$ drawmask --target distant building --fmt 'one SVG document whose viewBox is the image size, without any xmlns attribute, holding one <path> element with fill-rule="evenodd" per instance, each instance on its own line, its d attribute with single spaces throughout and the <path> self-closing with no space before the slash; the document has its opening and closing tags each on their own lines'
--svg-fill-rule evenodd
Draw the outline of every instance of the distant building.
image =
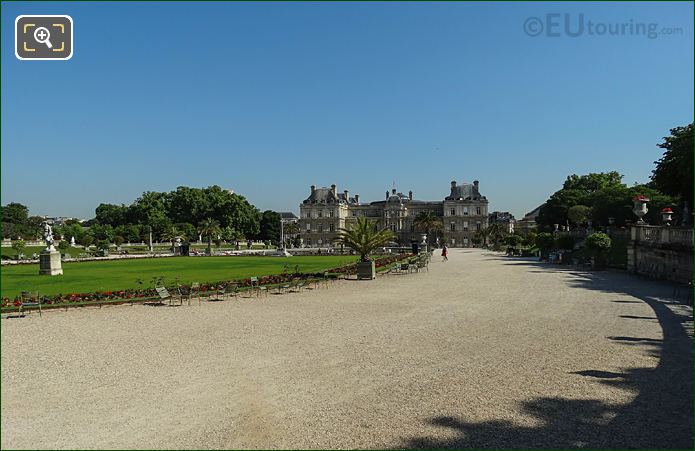
<svg viewBox="0 0 695 451">
<path fill-rule="evenodd" d="M 443 237 L 447 245 L 454 247 L 467 247 L 472 245 L 472 237 L 479 230 L 486 228 L 488 224 L 488 200 L 479 193 L 479 182 L 457 184 L 452 180 L 449 194 L 440 201 L 424 201 L 414 199 L 412 190 L 406 195 L 394 189 L 386 192 L 384 200 L 365 203 L 360 202 L 359 194 L 351 195 L 347 189 L 339 193 L 335 184 L 328 188 L 318 188 L 312 185 L 309 197 L 300 204 L 300 232 L 305 246 L 330 246 L 338 234 L 338 230 L 347 226 L 359 217 L 366 217 L 377 221 L 384 227 L 393 231 L 399 244 L 408 245 L 414 240 L 419 241 L 422 233 L 415 228 L 414 221 L 419 212 L 432 211 L 443 220 Z"/>
<path fill-rule="evenodd" d="M 536 221 L 541 209 L 545 204 L 544 203 L 525 215 L 522 219 L 517 221 L 515 226 L 517 233 L 524 235 L 532 231 L 536 231 L 537 226 Z"/>
<path fill-rule="evenodd" d="M 53 217 L 43 216 L 43 219 L 51 224 L 51 225 L 60 226 L 64 225 L 67 221 L 77 221 L 78 223 L 82 223 L 86 221 L 85 219 L 81 219 L 72 217 Z"/>
<path fill-rule="evenodd" d="M 280 215 L 282 221 L 286 223 L 289 222 L 298 222 L 299 218 L 292 212 L 281 212 L 277 213 Z"/>
<path fill-rule="evenodd" d="M 502 225 L 506 233 L 513 234 L 515 231 L 515 225 L 516 221 L 513 215 L 509 212 L 502 212 L 496 211 L 489 214 L 488 222 L 491 224 L 497 223 Z"/>
</svg>

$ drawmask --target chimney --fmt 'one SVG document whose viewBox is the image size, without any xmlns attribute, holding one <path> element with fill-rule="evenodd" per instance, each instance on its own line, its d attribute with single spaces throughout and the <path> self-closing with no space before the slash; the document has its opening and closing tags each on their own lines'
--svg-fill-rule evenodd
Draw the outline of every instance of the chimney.
<svg viewBox="0 0 695 451">
<path fill-rule="evenodd" d="M 347 202 L 349 202 L 349 192 L 348 190 L 344 190 L 344 195 L 346 203 Z"/>
<path fill-rule="evenodd" d="M 389 197 L 389 193 L 387 190 L 386 192 L 386 197 L 387 201 Z"/>
<path fill-rule="evenodd" d="M 355 202 L 359 204 L 359 194 L 355 194 L 354 199 L 355 197 Z"/>
<path fill-rule="evenodd" d="M 332 184 L 331 187 L 332 192 L 334 197 L 337 197 L 337 193 L 336 186 L 335 184 Z"/>
<path fill-rule="evenodd" d="M 452 181 L 451 182 L 451 188 L 455 188 L 456 186 L 456 181 L 454 180 Z"/>
<path fill-rule="evenodd" d="M 478 190 L 479 186 L 479 181 L 477 180 L 476 179 L 473 183 L 476 190 Z"/>
<path fill-rule="evenodd" d="M 411 189 L 409 192 L 409 200 L 412 200 L 413 198 L 413 193 Z"/>
<path fill-rule="evenodd" d="M 311 185 L 310 187 L 312 195 L 315 191 L 316 189 L 316 186 L 315 185 Z"/>
</svg>

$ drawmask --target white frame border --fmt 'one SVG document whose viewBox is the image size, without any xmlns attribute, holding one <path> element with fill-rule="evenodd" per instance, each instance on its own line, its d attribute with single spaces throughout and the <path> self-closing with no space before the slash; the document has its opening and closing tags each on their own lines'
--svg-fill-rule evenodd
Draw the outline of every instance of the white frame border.
<svg viewBox="0 0 695 451">
<path fill-rule="evenodd" d="M 65 61 L 69 60 L 73 57 L 74 53 L 74 23 L 72 17 L 67 15 L 52 14 L 54 15 L 20 15 L 16 17 L 15 22 L 14 32 L 15 42 L 15 55 L 19 60 L 26 61 Z M 20 56 L 17 50 L 17 26 L 20 19 L 26 17 L 59 17 L 66 18 L 69 20 L 71 27 L 71 38 L 70 45 L 71 51 L 70 55 L 66 57 L 56 58 L 25 58 Z"/>
</svg>

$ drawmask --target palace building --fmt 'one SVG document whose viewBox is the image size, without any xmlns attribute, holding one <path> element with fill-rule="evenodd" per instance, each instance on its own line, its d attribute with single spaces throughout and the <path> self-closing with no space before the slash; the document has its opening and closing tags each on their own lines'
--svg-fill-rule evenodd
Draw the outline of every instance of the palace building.
<svg viewBox="0 0 695 451">
<path fill-rule="evenodd" d="M 408 245 L 414 240 L 420 241 L 421 232 L 414 225 L 415 218 L 420 212 L 431 211 L 441 218 L 443 226 L 443 238 L 449 247 L 471 247 L 473 235 L 478 231 L 488 226 L 488 199 L 480 193 L 478 180 L 471 184 L 452 181 L 449 194 L 439 201 L 424 201 L 414 199 L 412 190 L 406 195 L 394 189 L 386 192 L 384 200 L 362 203 L 358 194 L 351 195 L 347 189 L 339 193 L 335 184 L 328 188 L 318 188 L 312 185 L 309 197 L 300 204 L 300 235 L 305 246 L 330 246 L 337 235 L 339 229 L 347 226 L 358 217 L 366 217 L 377 221 L 394 232 L 400 245 Z"/>
</svg>

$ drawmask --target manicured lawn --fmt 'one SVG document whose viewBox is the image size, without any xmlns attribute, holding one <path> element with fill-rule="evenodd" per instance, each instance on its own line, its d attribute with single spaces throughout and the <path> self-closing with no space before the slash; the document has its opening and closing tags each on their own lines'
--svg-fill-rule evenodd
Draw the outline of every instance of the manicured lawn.
<svg viewBox="0 0 695 451">
<path fill-rule="evenodd" d="M 27 246 L 21 251 L 26 257 L 30 257 L 34 253 L 40 253 L 46 246 Z M 10 247 L 1 247 L 0 251 L 2 255 L 11 256 L 13 257 L 17 255 L 16 250 Z M 82 248 L 79 250 L 83 252 Z"/>
<path fill-rule="evenodd" d="M 299 256 L 295 257 L 178 257 L 132 260 L 63 263 L 64 276 L 38 276 L 38 265 L 4 266 L 0 272 L 1 295 L 12 298 L 22 291 L 39 290 L 41 294 L 76 293 L 99 291 L 114 291 L 139 287 L 136 281 L 138 278 L 144 281 L 143 288 L 150 287 L 150 280 L 154 277 L 163 277 L 166 284 L 173 284 L 177 276 L 181 283 L 202 282 L 212 282 L 275 274 L 279 274 L 286 263 L 292 272 L 295 265 L 299 265 L 300 272 L 320 272 L 357 261 L 355 256 Z"/>
</svg>

